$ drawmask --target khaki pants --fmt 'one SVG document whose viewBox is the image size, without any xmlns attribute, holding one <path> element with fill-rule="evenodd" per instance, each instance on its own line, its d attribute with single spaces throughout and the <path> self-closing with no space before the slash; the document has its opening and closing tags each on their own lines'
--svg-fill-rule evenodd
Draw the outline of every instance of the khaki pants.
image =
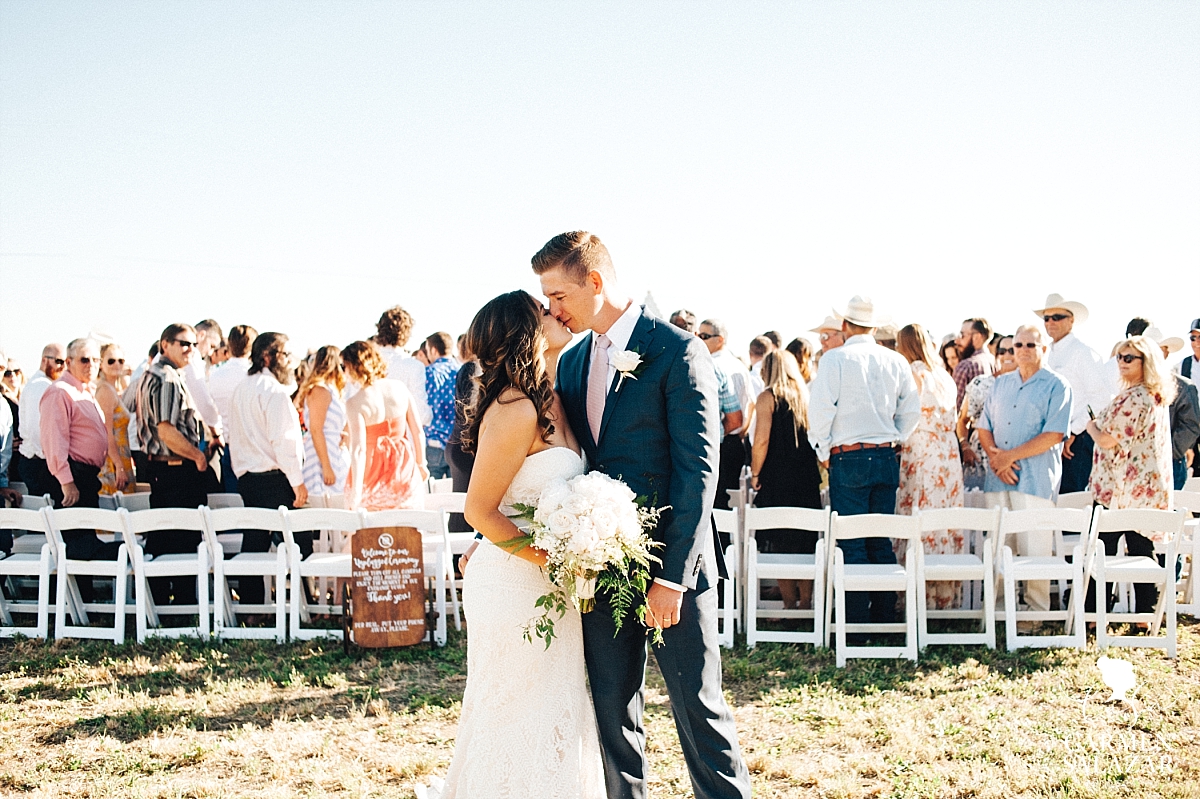
<svg viewBox="0 0 1200 799">
<path fill-rule="evenodd" d="M 1055 503 L 1051 500 L 1014 491 L 985 492 L 985 500 L 989 508 L 1001 507 L 1011 510 L 1020 510 L 1044 508 L 1055 508 Z M 1017 534 L 1017 554 L 1024 556 L 1049 556 L 1053 554 L 1053 539 L 1050 533 L 1042 531 Z M 1050 588 L 1049 581 L 1026 581 L 1025 592 L 1025 600 L 1031 610 L 1047 612 L 1050 608 L 1049 602 Z"/>
</svg>

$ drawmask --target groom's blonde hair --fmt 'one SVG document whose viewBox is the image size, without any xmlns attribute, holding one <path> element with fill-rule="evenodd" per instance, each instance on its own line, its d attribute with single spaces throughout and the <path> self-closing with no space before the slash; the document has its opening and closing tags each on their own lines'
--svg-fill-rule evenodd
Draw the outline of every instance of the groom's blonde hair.
<svg viewBox="0 0 1200 799">
<path fill-rule="evenodd" d="M 606 279 L 615 279 L 615 271 L 607 248 L 596 235 L 583 231 L 575 231 L 561 234 L 551 239 L 532 259 L 533 272 L 539 275 L 560 266 L 569 278 L 581 285 L 585 282 L 588 272 L 597 271 Z"/>
</svg>

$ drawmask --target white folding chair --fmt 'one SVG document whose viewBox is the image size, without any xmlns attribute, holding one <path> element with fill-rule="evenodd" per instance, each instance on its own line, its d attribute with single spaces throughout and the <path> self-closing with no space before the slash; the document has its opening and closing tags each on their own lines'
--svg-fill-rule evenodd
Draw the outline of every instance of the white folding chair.
<svg viewBox="0 0 1200 799">
<path fill-rule="evenodd" d="M 443 478 L 434 478 L 430 477 L 427 482 L 427 493 L 430 495 L 434 494 L 452 492 L 453 490 L 453 479 L 449 477 Z"/>
<path fill-rule="evenodd" d="M 56 562 L 51 543 L 43 537 L 43 542 L 37 554 L 15 552 L 0 560 L 0 579 L 11 586 L 14 598 L 8 599 L 0 590 L 0 637 L 11 637 L 17 635 L 45 639 L 48 633 L 50 575 L 56 572 Z M 23 508 L 0 508 L 0 530 L 7 530 L 15 533 L 19 531 L 41 531 L 45 529 L 45 519 L 42 511 Z M 18 578 L 31 578 L 37 581 L 37 601 L 33 602 L 17 598 L 19 587 Z M 35 624 L 31 627 L 14 625 L 12 614 L 32 614 L 35 618 Z"/>
<path fill-rule="evenodd" d="M 848 658 L 904 658 L 916 661 L 918 654 L 917 633 L 916 570 L 915 546 L 920 546 L 920 529 L 918 517 L 887 514 L 868 514 L 841 516 L 835 512 L 831 514 L 829 544 L 834 552 L 833 573 L 836 652 L 836 664 L 843 667 Z M 846 592 L 896 591 L 905 593 L 905 621 L 900 623 L 849 623 L 846 618 Z M 906 541 L 905 564 L 846 564 L 842 549 L 836 545 L 842 540 L 863 538 L 901 539 Z M 848 646 L 847 638 L 848 633 L 904 633 L 905 646 Z"/>
<path fill-rule="evenodd" d="M 433 609 L 436 614 L 435 629 L 427 631 L 427 636 L 439 646 L 444 646 L 447 639 L 447 625 L 446 621 L 448 596 L 452 591 L 452 584 L 446 583 L 447 563 L 451 558 L 447 540 L 445 513 L 440 511 L 398 509 L 370 512 L 361 509 L 360 529 L 391 527 L 414 527 L 422 533 L 426 581 L 432 580 L 434 587 Z"/>
<path fill-rule="evenodd" d="M 1001 513 L 1000 509 L 947 508 L 921 511 L 918 516 L 921 534 L 946 530 L 978 531 L 984 536 L 976 552 L 950 555 L 925 554 L 923 544 L 914 546 L 917 562 L 917 580 L 918 642 L 922 651 L 928 644 L 982 644 L 995 649 L 995 606 L 994 551 L 998 537 Z M 964 585 L 977 581 L 982 583 L 983 598 L 982 607 L 938 610 L 927 608 L 926 583 L 939 581 L 962 581 Z M 932 619 L 980 619 L 983 630 L 978 632 L 929 633 L 928 622 Z M 961 592 L 965 600 L 967 591 Z"/>
<path fill-rule="evenodd" d="M 455 603 L 463 587 L 462 577 L 455 575 L 453 557 L 463 555 L 476 539 L 476 532 L 450 532 L 447 518 L 447 539 L 450 553 L 448 579 L 453 582 Z M 427 495 L 424 502 L 426 510 L 439 510 L 448 514 L 465 512 L 466 492 L 443 492 Z M 456 603 L 453 608 L 457 619 L 461 610 Z"/>
<path fill-rule="evenodd" d="M 1184 491 L 1195 493 L 1200 493 L 1200 476 L 1189 476 L 1185 482 Z"/>
<path fill-rule="evenodd" d="M 207 506 L 212 510 L 235 507 L 244 507 L 244 501 L 240 494 L 236 493 L 209 493 L 207 496 Z"/>
<path fill-rule="evenodd" d="M 206 640 L 210 634 L 209 613 L 210 609 L 209 582 L 212 555 L 207 539 L 205 519 L 199 509 L 181 508 L 159 508 L 130 513 L 124 509 L 119 513 L 125 521 L 125 541 L 135 577 L 135 601 L 137 640 L 140 644 L 150 635 L 166 637 L 196 636 Z M 197 605 L 172 605 L 167 608 L 157 608 L 150 590 L 150 580 L 168 577 L 186 577 L 196 580 Z M 147 538 L 181 530 L 201 533 L 201 540 L 195 552 L 164 554 L 148 557 L 137 537 Z M 164 612 L 174 615 L 197 616 L 196 626 L 163 627 L 159 615 Z M 214 614 L 221 608 L 217 602 Z"/>
<path fill-rule="evenodd" d="M 220 533 L 232 530 L 264 530 L 284 534 L 284 521 L 278 509 L 250 508 L 243 507 L 218 509 L 201 508 L 207 524 L 209 546 L 213 556 L 214 594 L 217 607 L 214 611 L 214 635 L 218 638 L 274 639 L 282 643 L 286 637 L 286 588 L 288 572 L 287 548 L 279 545 L 274 552 L 237 553 L 226 560 L 219 538 Z M 228 583 L 229 577 L 245 580 L 274 578 L 275 600 L 259 605 L 233 602 Z M 239 613 L 275 613 L 275 627 L 240 627 L 235 616 Z M 268 588 L 264 596 L 271 596 Z"/>
<path fill-rule="evenodd" d="M 130 512 L 137 512 L 151 509 L 149 493 L 139 493 L 127 494 L 120 492 L 113 495 L 119 508 L 122 508 Z"/>
<path fill-rule="evenodd" d="M 45 531 L 45 524 L 39 523 L 38 527 L 23 532 L 14 529 L 14 541 L 12 555 L 22 554 L 38 555 L 44 545 L 51 542 Z M 52 508 L 54 503 L 49 494 L 39 496 L 23 495 L 20 509 L 25 510 L 39 511 L 43 508 Z M 51 554 L 53 558 L 57 557 L 56 551 L 51 543 Z"/>
<path fill-rule="evenodd" d="M 119 644 L 123 643 L 125 635 L 126 599 L 127 581 L 132 574 L 126 543 L 121 544 L 115 561 L 68 559 L 62 530 L 85 529 L 123 534 L 125 527 L 122 511 L 116 511 L 74 507 L 62 509 L 42 508 L 46 521 L 44 527 L 55 548 L 57 567 L 57 577 L 55 611 L 55 638 L 89 638 L 110 639 Z M 108 578 L 114 581 L 114 603 L 83 603 L 76 580 L 76 575 Z M 113 613 L 114 619 L 111 628 L 89 627 L 88 611 L 94 612 Z M 68 625 L 65 618 L 70 610 L 75 624 Z"/>
<path fill-rule="evenodd" d="M 1180 588 L 1183 600 L 1177 603 L 1177 613 L 1200 617 L 1200 575 L 1195 571 L 1200 560 L 1200 491 L 1173 491 L 1173 503 L 1176 508 L 1184 510 L 1191 516 L 1185 521 L 1178 552 L 1184 566 Z"/>
<path fill-rule="evenodd" d="M 766 508 L 747 507 L 745 511 L 745 541 L 743 550 L 746 567 L 744 598 L 746 621 L 747 648 L 754 648 L 759 641 L 809 643 L 816 647 L 825 646 L 825 609 L 828 560 L 826 556 L 831 518 L 829 508 L 770 507 Z M 816 532 L 819 536 L 814 554 L 781 554 L 759 553 L 757 543 L 758 530 L 785 528 Z M 782 580 L 813 581 L 812 609 L 783 609 L 781 603 L 761 601 L 761 581 L 767 579 Z M 794 619 L 813 619 L 812 632 L 767 630 L 758 628 L 759 618 Z"/>
<path fill-rule="evenodd" d="M 738 578 L 741 556 L 739 552 L 740 533 L 739 510 L 735 508 L 730 510 L 712 509 L 712 518 L 717 532 L 728 535 L 731 543 L 726 547 L 724 555 L 728 576 L 722 583 L 722 605 L 718 617 L 718 639 L 721 646 L 730 649 L 734 647 L 736 630 L 740 624 L 742 603 L 739 597 L 742 581 Z"/>
<path fill-rule="evenodd" d="M 1126 509 L 1116 511 L 1098 507 L 1092 536 L 1094 556 L 1089 563 L 1096 583 L 1096 644 L 1102 649 L 1112 645 L 1134 647 L 1160 647 L 1166 649 L 1169 657 L 1177 657 L 1176 614 L 1176 552 L 1186 516 L 1184 510 Z M 1160 587 L 1158 601 L 1153 611 L 1119 613 L 1107 611 L 1107 583 L 1155 583 Z M 1162 533 L 1163 541 L 1155 544 L 1155 554 L 1161 553 L 1166 557 L 1161 566 L 1156 557 L 1121 555 L 1108 557 L 1098 538 L 1099 534 L 1121 532 L 1131 530 L 1144 534 L 1155 532 Z M 1147 636 L 1114 636 L 1108 634 L 1108 624 L 1122 622 L 1150 624 L 1151 628 Z M 1165 636 L 1158 635 L 1165 615 L 1166 631 Z"/>
<path fill-rule="evenodd" d="M 8 486 L 22 495 L 28 495 L 28 490 L 27 486 L 24 482 L 18 481 L 11 481 Z"/>
<path fill-rule="evenodd" d="M 282 511 L 284 522 L 284 537 L 290 559 L 291 586 L 289 631 L 292 640 L 307 640 L 324 637 L 343 637 L 342 628 L 321 628 L 303 627 L 301 622 L 310 620 L 310 613 L 342 614 L 341 598 L 335 595 L 328 601 L 322 592 L 317 603 L 310 603 L 304 585 L 305 578 L 318 578 L 331 579 L 336 587 L 338 579 L 349 580 L 352 576 L 351 552 L 314 552 L 306 559 L 302 559 L 300 548 L 293 537 L 296 532 L 312 531 L 315 535 L 324 530 L 333 531 L 348 537 L 360 528 L 361 516 L 354 511 L 330 509 L 304 508 L 293 511 Z"/>
<path fill-rule="evenodd" d="M 1054 539 L 1059 533 L 1078 534 L 1085 542 L 1091 529 L 1093 514 L 1081 509 L 1069 508 L 1045 508 L 1002 512 L 998 542 L 1001 553 L 998 564 L 1004 587 L 1004 618 L 1006 630 L 1006 644 L 1009 652 L 1024 647 L 1067 647 L 1084 648 L 1086 644 L 1083 610 L 1085 543 L 1076 544 L 1069 554 L 1061 549 L 1048 556 L 1016 556 L 1007 542 L 1008 536 L 1022 533 Z M 1017 584 L 1022 581 L 1054 581 L 1068 584 L 1071 591 L 1068 607 L 1061 610 L 1017 610 Z M 1037 622 L 1060 621 L 1066 626 L 1062 635 L 1018 635 L 1018 622 Z"/>
</svg>

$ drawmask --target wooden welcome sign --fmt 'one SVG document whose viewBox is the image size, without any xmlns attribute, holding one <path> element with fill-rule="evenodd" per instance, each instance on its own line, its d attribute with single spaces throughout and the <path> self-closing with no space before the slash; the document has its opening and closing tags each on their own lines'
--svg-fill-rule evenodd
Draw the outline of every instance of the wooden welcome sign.
<svg viewBox="0 0 1200 799">
<path fill-rule="evenodd" d="M 352 576 L 350 585 L 351 619 L 350 637 L 357 645 L 368 648 L 400 647 L 418 644 L 424 639 L 426 630 L 423 548 L 421 532 L 411 527 L 387 527 L 357 530 L 352 537 Z"/>
</svg>

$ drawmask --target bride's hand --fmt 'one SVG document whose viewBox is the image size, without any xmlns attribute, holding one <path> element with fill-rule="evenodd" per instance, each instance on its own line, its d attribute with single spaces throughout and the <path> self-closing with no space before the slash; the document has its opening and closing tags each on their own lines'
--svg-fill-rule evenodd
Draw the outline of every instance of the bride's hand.
<svg viewBox="0 0 1200 799">
<path fill-rule="evenodd" d="M 466 567 L 469 559 L 475 552 L 479 545 L 479 541 L 475 540 L 469 547 L 468 550 L 459 557 L 458 568 L 460 575 L 465 578 Z"/>
</svg>

